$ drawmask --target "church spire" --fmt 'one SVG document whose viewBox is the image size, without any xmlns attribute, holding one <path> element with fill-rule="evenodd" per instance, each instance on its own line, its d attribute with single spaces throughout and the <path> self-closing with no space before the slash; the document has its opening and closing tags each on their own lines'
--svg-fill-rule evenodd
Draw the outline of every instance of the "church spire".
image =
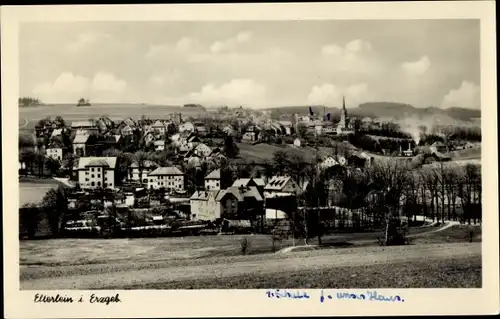
<svg viewBox="0 0 500 319">
<path fill-rule="evenodd" d="M 343 110 L 346 110 L 345 103 L 345 96 L 343 96 Z"/>
</svg>

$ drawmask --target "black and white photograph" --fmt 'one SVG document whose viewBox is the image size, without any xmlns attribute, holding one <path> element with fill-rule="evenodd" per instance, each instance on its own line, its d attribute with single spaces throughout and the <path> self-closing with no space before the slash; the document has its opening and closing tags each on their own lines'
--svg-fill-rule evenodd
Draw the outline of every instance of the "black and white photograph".
<svg viewBox="0 0 500 319">
<path fill-rule="evenodd" d="M 484 288 L 483 233 L 485 214 L 499 214 L 485 207 L 483 189 L 485 174 L 497 174 L 496 166 L 484 170 L 483 152 L 485 108 L 497 108 L 482 97 L 481 20 L 468 18 L 436 19 L 330 19 L 250 20 L 78 21 L 20 21 L 17 27 L 18 73 L 17 82 L 18 144 L 18 198 L 4 196 L 4 200 L 18 201 L 19 290 L 38 292 L 34 302 L 60 302 L 49 291 L 263 289 L 270 296 L 292 297 L 289 292 L 281 296 L 279 290 L 290 289 L 296 296 L 298 289 L 329 289 Z M 3 131 L 4 138 L 14 139 L 15 133 Z M 347 293 L 343 298 L 361 298 Z"/>
</svg>

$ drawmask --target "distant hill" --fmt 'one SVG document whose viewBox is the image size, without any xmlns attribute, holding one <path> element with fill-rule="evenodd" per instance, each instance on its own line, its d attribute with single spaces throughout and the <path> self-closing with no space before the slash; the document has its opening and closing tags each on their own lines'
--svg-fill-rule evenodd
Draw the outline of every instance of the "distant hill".
<svg viewBox="0 0 500 319">
<path fill-rule="evenodd" d="M 424 117 L 425 116 L 441 116 L 443 115 L 451 117 L 455 119 L 464 121 L 481 116 L 481 111 L 479 110 L 454 107 L 442 109 L 436 107 L 416 108 L 411 105 L 407 104 L 387 102 L 372 102 L 361 104 L 358 108 L 352 109 L 351 113 L 358 115 L 365 116 L 391 117 L 398 118 L 402 118 L 415 115 Z"/>
<path fill-rule="evenodd" d="M 291 114 L 296 113 L 301 115 L 305 115 L 309 114 L 309 106 L 285 106 L 283 107 L 279 107 L 264 109 L 272 112 L 271 113 L 272 117 L 278 117 L 284 114 Z M 333 107 L 328 107 L 318 105 L 314 106 L 310 106 L 314 114 L 321 114 L 327 113 L 336 114 L 340 113 L 340 109 Z"/>
<path fill-rule="evenodd" d="M 459 120 L 467 121 L 473 118 L 480 118 L 481 114 L 480 110 L 455 107 L 444 109 L 434 107 L 418 108 L 408 104 L 389 102 L 371 102 L 362 104 L 358 107 L 354 108 L 348 108 L 348 112 L 353 115 L 364 117 L 387 117 L 402 118 L 410 116 L 440 116 L 444 115 Z M 309 111 L 309 106 L 285 106 L 283 107 L 270 108 L 273 114 L 290 114 L 295 113 L 307 115 Z M 325 109 L 324 106 L 312 106 L 313 112 L 316 114 L 323 114 Z M 338 108 L 327 107 L 325 112 L 334 114 L 339 113 L 340 109 Z"/>
<path fill-rule="evenodd" d="M 187 108 L 192 108 L 196 109 L 205 110 L 205 107 L 199 104 L 186 104 L 182 107 Z"/>
</svg>

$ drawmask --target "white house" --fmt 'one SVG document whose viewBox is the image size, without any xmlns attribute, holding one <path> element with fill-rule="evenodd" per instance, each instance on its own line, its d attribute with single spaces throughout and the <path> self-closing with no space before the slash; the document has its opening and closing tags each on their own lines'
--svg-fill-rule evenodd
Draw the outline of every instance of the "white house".
<svg viewBox="0 0 500 319">
<path fill-rule="evenodd" d="M 326 156 L 326 157 L 322 159 L 318 166 L 322 169 L 326 169 L 332 167 L 336 165 L 339 165 L 339 162 L 335 160 L 332 156 Z"/>
<path fill-rule="evenodd" d="M 160 167 L 148 174 L 148 187 L 154 189 L 164 188 L 169 190 L 184 191 L 184 173 L 180 171 L 177 167 Z"/>
<path fill-rule="evenodd" d="M 75 155 L 82 156 L 86 156 L 86 145 L 91 135 L 83 133 L 85 134 L 77 134 L 74 139 L 73 142 L 73 150 Z"/>
<path fill-rule="evenodd" d="M 162 121 L 158 120 L 150 127 L 153 129 L 153 130 L 161 134 L 165 134 L 167 130 L 166 127 L 166 126 Z"/>
<path fill-rule="evenodd" d="M 75 121 L 71 123 L 71 128 L 74 130 L 85 130 L 89 132 L 95 131 L 99 130 L 98 129 L 95 122 L 91 120 L 85 120 L 81 121 Z"/>
<path fill-rule="evenodd" d="M 147 184 L 148 182 L 148 177 L 147 179 L 148 174 L 158 167 L 158 165 L 151 161 L 147 160 L 143 162 L 142 169 L 142 173 L 141 175 L 141 170 L 139 167 L 139 163 L 136 161 L 131 164 L 130 169 L 131 167 L 130 174 L 130 179 L 137 182 L 143 181 L 142 182 Z"/>
<path fill-rule="evenodd" d="M 268 198 L 280 196 L 288 196 L 297 194 L 300 189 L 299 185 L 289 176 L 274 176 L 269 180 L 264 189 L 264 194 L 265 198 Z"/>
<path fill-rule="evenodd" d="M 154 147 L 155 151 L 163 151 L 165 148 L 165 141 L 163 140 L 159 140 L 152 142 L 154 143 Z"/>
<path fill-rule="evenodd" d="M 179 131 L 180 133 L 187 132 L 194 132 L 195 130 L 195 126 L 190 122 L 185 122 L 179 125 Z"/>
<path fill-rule="evenodd" d="M 214 221 L 221 217 L 223 209 L 221 203 L 217 198 L 219 194 L 224 191 L 218 190 L 208 191 L 197 191 L 190 197 L 191 219 L 193 220 Z"/>
<path fill-rule="evenodd" d="M 181 138 L 176 144 L 177 148 L 179 152 L 187 152 L 191 150 L 191 148 L 187 140 L 183 138 Z"/>
<path fill-rule="evenodd" d="M 210 147 L 205 144 L 201 143 L 194 149 L 194 153 L 203 158 L 207 157 L 211 154 L 212 150 Z"/>
<path fill-rule="evenodd" d="M 431 152 L 434 153 L 443 153 L 447 152 L 447 148 L 445 144 L 439 141 L 435 141 L 430 147 Z"/>
<path fill-rule="evenodd" d="M 80 157 L 78 164 L 78 180 L 82 189 L 108 188 L 115 189 L 115 171 L 117 159 L 116 157 Z"/>
<path fill-rule="evenodd" d="M 154 136 L 153 132 L 148 132 L 143 136 L 145 144 L 148 144 L 154 141 L 155 140 L 155 136 Z"/>
<path fill-rule="evenodd" d="M 56 140 L 52 142 L 46 150 L 46 153 L 47 157 L 51 158 L 57 161 L 62 161 L 63 157 L 63 146 L 61 142 L 57 140 Z"/>
<path fill-rule="evenodd" d="M 133 135 L 134 131 L 132 127 L 128 125 L 126 125 L 120 129 L 120 134 L 123 136 L 128 136 Z"/>
<path fill-rule="evenodd" d="M 220 169 L 213 170 L 210 174 L 205 177 L 205 189 L 210 191 L 213 190 L 220 190 L 221 188 L 221 173 Z"/>
</svg>

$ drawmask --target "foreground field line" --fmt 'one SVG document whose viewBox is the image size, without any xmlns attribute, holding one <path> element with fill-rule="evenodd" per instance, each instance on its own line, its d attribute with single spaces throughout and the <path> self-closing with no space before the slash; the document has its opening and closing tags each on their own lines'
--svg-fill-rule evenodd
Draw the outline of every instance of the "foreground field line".
<svg viewBox="0 0 500 319">
<path fill-rule="evenodd" d="M 367 266 L 377 264 L 387 264 L 399 262 L 415 261 L 425 259 L 439 260 L 454 257 L 472 257 L 481 255 L 481 243 L 471 244 L 454 244 L 431 247 L 424 245 L 411 247 L 403 253 L 398 249 L 388 247 L 381 251 L 374 252 L 342 254 L 337 255 L 326 252 L 322 255 L 305 258 L 293 258 L 258 261 L 243 261 L 226 264 L 217 264 L 181 267 L 163 267 L 156 269 L 133 270 L 104 273 L 97 271 L 93 274 L 64 276 L 21 281 L 21 290 L 50 289 L 103 289 L 107 287 L 116 287 L 159 282 L 170 282 L 186 280 L 219 279 L 226 277 L 245 275 L 262 274 L 289 272 L 312 271 L 340 267 Z"/>
</svg>

